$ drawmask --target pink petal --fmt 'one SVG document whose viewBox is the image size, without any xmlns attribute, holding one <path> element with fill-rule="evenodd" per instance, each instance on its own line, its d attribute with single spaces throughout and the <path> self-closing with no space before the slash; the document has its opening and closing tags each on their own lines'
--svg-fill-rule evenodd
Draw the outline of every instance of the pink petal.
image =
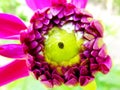
<svg viewBox="0 0 120 90">
<path fill-rule="evenodd" d="M 50 80 L 46 81 L 48 80 L 44 81 L 41 82 L 44 84 L 49 88 L 52 88 L 53 86 L 52 81 Z"/>
<path fill-rule="evenodd" d="M 104 62 L 100 64 L 100 69 L 102 73 L 107 74 L 110 70 L 110 69 L 112 66 L 112 61 L 110 57 L 111 56 L 107 56 Z"/>
<path fill-rule="evenodd" d="M 81 76 L 80 75 L 79 80 L 81 86 L 85 86 L 87 84 L 92 80 L 93 80 L 93 77 L 89 76 Z"/>
<path fill-rule="evenodd" d="M 95 57 L 98 55 L 98 51 L 97 50 L 93 50 L 91 53 L 92 56 Z"/>
<path fill-rule="evenodd" d="M 8 44 L 4 45 L 0 45 L 0 55 L 11 58 L 20 58 L 25 56 L 22 46 L 19 44 Z"/>
<path fill-rule="evenodd" d="M 73 78 L 69 80 L 64 84 L 69 85 L 73 85 L 77 84 L 77 80 L 74 78 Z"/>
<path fill-rule="evenodd" d="M 24 60 L 14 60 L 14 61 L 5 66 L 1 67 L 0 68 L 0 86 L 4 85 L 13 81 L 20 78 L 25 77 L 29 75 L 28 69 L 26 63 L 26 61 Z"/>
<path fill-rule="evenodd" d="M 52 6 L 51 5 L 51 1 L 49 0 L 26 0 L 27 5 L 33 10 L 34 10 L 34 11 L 38 9 L 42 9 L 48 7 Z"/>
<path fill-rule="evenodd" d="M 89 49 L 92 49 L 95 41 L 95 39 L 92 40 L 84 44 L 85 47 Z"/>
<path fill-rule="evenodd" d="M 83 66 L 82 68 L 81 66 L 80 74 L 85 76 L 86 75 L 90 74 L 89 73 L 87 67 Z"/>
<path fill-rule="evenodd" d="M 4 38 L 9 37 L 14 35 L 18 35 L 21 30 L 26 29 L 26 27 L 24 23 L 17 17 L 13 15 L 8 14 L 0 13 L 0 38 Z M 12 37 L 11 38 L 12 40 Z"/>
<path fill-rule="evenodd" d="M 63 7 L 59 6 L 55 6 L 49 10 L 51 11 L 51 12 L 53 16 L 55 16 L 60 13 L 63 9 Z"/>
<path fill-rule="evenodd" d="M 57 79 L 53 79 L 53 84 L 55 85 L 59 85 L 60 87 L 61 83 L 61 81 L 60 83 Z"/>
<path fill-rule="evenodd" d="M 98 50 L 98 49 L 102 48 L 103 44 L 104 46 L 103 39 L 101 38 L 96 38 L 95 42 L 94 43 L 93 48 L 94 50 Z"/>
<path fill-rule="evenodd" d="M 99 66 L 98 64 L 90 64 L 90 69 L 93 75 L 97 70 L 98 70 Z"/>
<path fill-rule="evenodd" d="M 100 37 L 103 37 L 103 32 L 104 30 L 102 25 L 99 21 L 95 20 L 94 19 L 92 23 L 91 23 L 94 28 L 96 28 L 97 32 L 98 32 Z"/>
<path fill-rule="evenodd" d="M 98 55 L 99 57 L 104 58 L 108 55 L 107 54 L 106 45 L 103 45 Z"/>
<path fill-rule="evenodd" d="M 78 8 L 85 8 L 88 1 L 89 0 L 71 0 L 72 5 L 73 4 Z"/>
</svg>

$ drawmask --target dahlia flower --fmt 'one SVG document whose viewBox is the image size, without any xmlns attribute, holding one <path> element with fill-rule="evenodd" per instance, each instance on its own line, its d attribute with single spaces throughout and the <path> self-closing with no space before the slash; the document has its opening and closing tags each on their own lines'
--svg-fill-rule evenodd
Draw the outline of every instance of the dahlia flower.
<svg viewBox="0 0 120 90">
<path fill-rule="evenodd" d="M 103 40 L 103 27 L 100 21 L 94 19 L 92 15 L 84 9 L 88 0 L 73 0 L 69 3 L 65 0 L 26 0 L 29 7 L 34 11 L 34 15 L 32 17 L 30 21 L 30 25 L 26 26 L 19 18 L 13 15 L 2 13 L 0 13 L 0 39 L 15 39 L 20 40 L 21 44 L 12 44 L 0 45 L 0 55 L 10 58 L 14 58 L 14 61 L 4 66 L 0 67 L 0 86 L 1 86 L 23 77 L 29 76 L 30 72 L 34 75 L 36 79 L 42 82 L 46 86 L 51 88 L 62 85 L 62 84 L 70 86 L 74 86 L 78 85 L 83 86 L 87 86 L 94 81 L 96 71 L 97 72 L 101 72 L 106 75 L 110 70 L 111 66 L 111 59 L 106 50 L 106 46 Z"/>
</svg>

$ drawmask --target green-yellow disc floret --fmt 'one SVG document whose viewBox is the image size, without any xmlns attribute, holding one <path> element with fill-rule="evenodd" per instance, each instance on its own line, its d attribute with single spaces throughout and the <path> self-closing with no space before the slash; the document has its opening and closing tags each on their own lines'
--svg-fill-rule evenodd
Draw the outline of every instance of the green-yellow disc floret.
<svg viewBox="0 0 120 90">
<path fill-rule="evenodd" d="M 79 58 L 78 54 L 79 52 L 79 47 L 77 39 L 76 41 L 76 37 L 74 33 L 74 32 L 69 33 L 65 30 L 61 29 L 57 27 L 53 27 L 55 28 L 52 28 L 48 34 L 48 37 L 45 41 L 45 53 L 44 51 L 47 61 L 51 61 L 56 63 L 60 65 L 63 65 L 68 63 L 70 63 L 68 62 L 72 60 L 73 64 L 75 62 L 73 61 L 78 62 Z"/>
</svg>

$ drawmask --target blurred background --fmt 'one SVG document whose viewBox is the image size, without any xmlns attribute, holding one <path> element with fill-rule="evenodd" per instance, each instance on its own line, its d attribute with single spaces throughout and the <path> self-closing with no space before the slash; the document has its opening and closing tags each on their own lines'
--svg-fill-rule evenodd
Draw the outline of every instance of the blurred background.
<svg viewBox="0 0 120 90">
<path fill-rule="evenodd" d="M 113 64 L 111 71 L 106 75 L 100 74 L 102 73 L 97 73 L 96 76 L 97 90 L 119 90 L 120 88 L 120 52 L 119 53 L 120 49 L 120 0 L 87 0 L 89 1 L 86 8 L 89 12 L 93 14 L 94 18 L 101 21 L 104 27 L 104 40 L 107 45 L 108 53 L 111 55 Z M 26 22 L 27 25 L 29 22 L 30 17 L 34 14 L 33 13 L 27 6 L 25 2 L 25 0 L 0 0 L 0 14 L 1 12 L 6 13 L 10 13 L 15 15 L 19 17 Z M 0 90 L 48 90 L 41 84 L 39 84 L 39 81 L 33 80 L 35 79 L 31 76 L 28 76 L 30 77 L 20 79 L 0 88 Z M 12 60 L 9 60 L 0 56 L 0 66 L 5 64 L 11 61 Z M 14 41 L 12 40 L 8 41 L 0 40 L 0 44 L 9 43 L 15 43 L 18 41 Z M 79 90 L 78 86 L 73 89 L 69 88 L 68 90 Z M 61 89 L 59 90 L 62 90 L 62 86 Z M 52 88 L 51 90 L 53 90 Z"/>
</svg>

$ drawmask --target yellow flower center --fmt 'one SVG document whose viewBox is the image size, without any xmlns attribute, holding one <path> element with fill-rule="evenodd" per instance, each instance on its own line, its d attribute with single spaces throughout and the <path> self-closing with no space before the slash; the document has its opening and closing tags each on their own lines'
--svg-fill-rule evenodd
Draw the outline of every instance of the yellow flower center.
<svg viewBox="0 0 120 90">
<path fill-rule="evenodd" d="M 53 65 L 66 66 L 70 66 L 76 63 L 79 63 L 80 59 L 79 54 L 80 48 L 79 50 L 80 45 L 84 42 L 83 41 L 82 39 L 78 40 L 77 40 L 74 32 L 68 33 L 66 30 L 58 28 L 59 27 L 55 27 L 51 29 L 48 34 L 48 38 L 46 38 L 45 43 L 45 48 L 44 55 L 45 53 L 45 58 L 47 62 L 52 64 Z"/>
</svg>

